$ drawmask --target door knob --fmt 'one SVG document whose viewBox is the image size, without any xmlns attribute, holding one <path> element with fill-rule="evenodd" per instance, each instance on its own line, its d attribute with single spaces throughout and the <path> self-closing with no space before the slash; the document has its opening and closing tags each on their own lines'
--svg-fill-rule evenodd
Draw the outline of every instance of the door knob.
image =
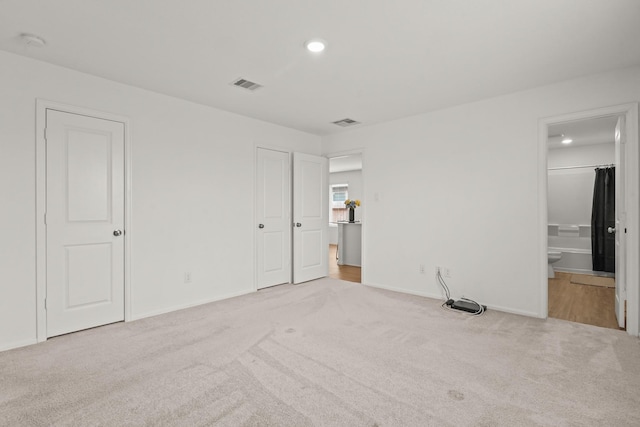
<svg viewBox="0 0 640 427">
<path fill-rule="evenodd" d="M 608 227 L 607 231 L 609 231 L 607 232 L 611 234 L 615 233 L 616 230 L 615 227 Z"/>
<path fill-rule="evenodd" d="M 300 223 L 296 223 L 295 225 L 296 227 L 300 227 L 303 225 Z"/>
<path fill-rule="evenodd" d="M 113 233 L 113 235 L 117 237 L 118 236 L 120 236 L 124 233 L 120 230 L 115 230 Z"/>
<path fill-rule="evenodd" d="M 263 229 L 265 227 L 264 224 L 260 224 L 257 226 L 261 229 Z"/>
</svg>

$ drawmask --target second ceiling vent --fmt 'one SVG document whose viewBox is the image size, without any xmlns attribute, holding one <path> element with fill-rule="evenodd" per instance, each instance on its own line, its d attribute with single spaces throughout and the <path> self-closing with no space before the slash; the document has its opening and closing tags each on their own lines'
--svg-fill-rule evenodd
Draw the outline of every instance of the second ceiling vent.
<svg viewBox="0 0 640 427">
<path fill-rule="evenodd" d="M 250 91 L 254 91 L 258 89 L 263 87 L 263 86 L 257 83 L 241 78 L 237 79 L 231 83 L 231 85 L 245 89 Z"/>
<path fill-rule="evenodd" d="M 337 121 L 331 122 L 334 124 L 343 127 L 353 126 L 361 123 L 357 121 L 349 118 L 345 118 Z"/>
</svg>

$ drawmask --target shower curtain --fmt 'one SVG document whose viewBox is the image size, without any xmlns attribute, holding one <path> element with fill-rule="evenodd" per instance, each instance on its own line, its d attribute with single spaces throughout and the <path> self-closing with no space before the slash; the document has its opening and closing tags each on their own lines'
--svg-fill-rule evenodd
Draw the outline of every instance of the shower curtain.
<svg viewBox="0 0 640 427">
<path fill-rule="evenodd" d="M 592 262 L 594 271 L 615 272 L 615 234 L 607 232 L 609 227 L 615 228 L 615 167 L 608 167 L 595 169 L 596 176 L 594 186 L 592 210 L 591 227 Z"/>
</svg>

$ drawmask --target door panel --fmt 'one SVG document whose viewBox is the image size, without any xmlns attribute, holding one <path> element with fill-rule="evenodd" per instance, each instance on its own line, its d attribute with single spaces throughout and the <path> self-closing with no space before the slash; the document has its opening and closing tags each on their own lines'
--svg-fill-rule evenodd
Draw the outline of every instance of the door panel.
<svg viewBox="0 0 640 427">
<path fill-rule="evenodd" d="M 618 119 L 615 131 L 615 162 L 616 166 L 615 175 L 615 282 L 616 289 L 615 302 L 616 317 L 620 327 L 625 327 L 626 321 L 625 305 L 626 297 L 626 213 L 625 190 L 625 150 L 626 144 L 625 121 L 625 117 L 621 115 Z"/>
<path fill-rule="evenodd" d="M 294 283 L 299 283 L 327 276 L 328 272 L 328 168 L 327 158 L 298 153 L 294 153 L 294 178 L 293 183 L 294 205 L 294 251 L 293 255 L 294 271 Z"/>
<path fill-rule="evenodd" d="M 87 130 L 80 131 L 75 129 L 69 129 L 67 135 L 67 213 L 69 222 L 96 221 L 106 221 L 110 220 L 111 195 L 109 189 L 112 178 L 110 163 L 110 148 L 111 140 L 109 134 L 94 132 Z"/>
<path fill-rule="evenodd" d="M 315 230 L 311 230 L 309 231 L 301 231 L 302 250 L 301 251 L 301 265 L 303 269 L 306 269 L 314 267 L 321 267 L 323 260 L 321 248 L 322 242 L 322 235 L 321 231 Z"/>
<path fill-rule="evenodd" d="M 291 209 L 290 200 L 290 171 L 289 153 L 259 148 L 257 148 L 256 191 L 257 221 L 256 232 L 257 252 L 256 256 L 257 270 L 257 288 L 259 289 L 284 283 L 289 283 L 291 279 L 291 247 L 290 214 Z"/>
<path fill-rule="evenodd" d="M 124 230 L 124 123 L 51 110 L 47 110 L 46 117 L 46 183 L 46 204 L 47 336 L 53 336 L 124 320 L 124 236 L 114 236 L 114 230 Z"/>
<path fill-rule="evenodd" d="M 277 232 L 264 232 L 264 239 L 263 237 L 265 251 L 264 252 L 264 272 L 270 273 L 284 270 L 284 261 L 283 257 L 284 253 L 284 231 L 279 231 Z"/>
<path fill-rule="evenodd" d="M 64 309 L 69 309 L 112 302 L 111 287 L 111 269 L 112 261 L 111 256 L 113 249 L 111 244 L 94 244 L 92 245 L 69 245 L 65 247 L 66 253 L 66 282 L 65 291 L 66 295 Z"/>
</svg>

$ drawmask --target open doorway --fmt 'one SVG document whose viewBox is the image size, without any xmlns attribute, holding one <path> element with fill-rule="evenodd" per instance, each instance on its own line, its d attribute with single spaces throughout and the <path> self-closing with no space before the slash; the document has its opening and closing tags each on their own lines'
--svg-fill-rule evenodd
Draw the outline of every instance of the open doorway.
<svg viewBox="0 0 640 427">
<path fill-rule="evenodd" d="M 362 283 L 362 236 L 364 212 L 366 208 L 363 202 L 363 179 L 362 156 L 361 152 L 329 157 L 329 277 L 353 282 Z"/>
<path fill-rule="evenodd" d="M 553 249 L 564 249 L 559 243 L 563 239 L 550 239 L 551 235 L 558 238 L 573 237 L 574 239 L 585 238 L 591 234 L 590 224 L 562 224 L 557 219 L 558 224 L 552 224 L 554 221 L 549 204 L 553 196 L 549 191 L 549 185 L 553 185 L 550 179 L 550 168 L 556 175 L 576 173 L 583 166 L 592 173 L 591 188 L 595 187 L 595 170 L 613 167 L 612 171 L 615 176 L 615 223 L 603 229 L 615 236 L 615 253 L 614 257 L 615 271 L 613 275 L 615 290 L 614 311 L 618 327 L 626 327 L 627 333 L 637 337 L 640 323 L 638 275 L 639 242 L 638 227 L 639 214 L 638 207 L 638 105 L 634 103 L 569 114 L 541 119 L 539 123 L 540 147 L 540 181 L 539 202 L 540 234 L 541 310 L 541 317 L 555 317 L 550 303 L 554 297 L 550 294 L 549 279 L 552 270 L 552 264 L 558 262 L 555 256 L 551 258 L 549 250 L 562 253 L 560 258 L 564 258 L 564 252 L 574 252 L 580 255 L 580 251 L 557 251 Z M 587 122 L 607 118 L 616 119 L 616 125 L 614 133 L 614 160 L 609 163 L 607 159 L 568 165 L 566 169 L 554 159 L 549 149 L 549 140 L 555 138 L 560 140 L 568 138 L 576 139 L 557 131 L 562 124 L 580 125 L 583 121 Z M 593 264 L 590 275 L 599 278 L 609 276 L 603 272 Z M 584 304 L 580 297 L 569 297 L 569 305 L 578 306 Z M 567 258 L 572 258 L 576 254 L 568 253 Z M 553 269 L 562 272 L 562 266 Z M 577 317 L 566 320 L 578 321 Z M 593 189 L 591 195 L 593 204 Z M 586 252 L 592 252 L 591 248 Z"/>
<path fill-rule="evenodd" d="M 615 260 L 616 250 L 613 229 L 615 225 L 616 152 L 615 135 L 618 116 L 608 116 L 553 124 L 548 127 L 547 153 L 548 245 L 548 301 L 550 317 L 614 329 L 619 327 L 615 311 L 616 291 Z M 606 233 L 607 227 L 612 233 Z"/>
</svg>

